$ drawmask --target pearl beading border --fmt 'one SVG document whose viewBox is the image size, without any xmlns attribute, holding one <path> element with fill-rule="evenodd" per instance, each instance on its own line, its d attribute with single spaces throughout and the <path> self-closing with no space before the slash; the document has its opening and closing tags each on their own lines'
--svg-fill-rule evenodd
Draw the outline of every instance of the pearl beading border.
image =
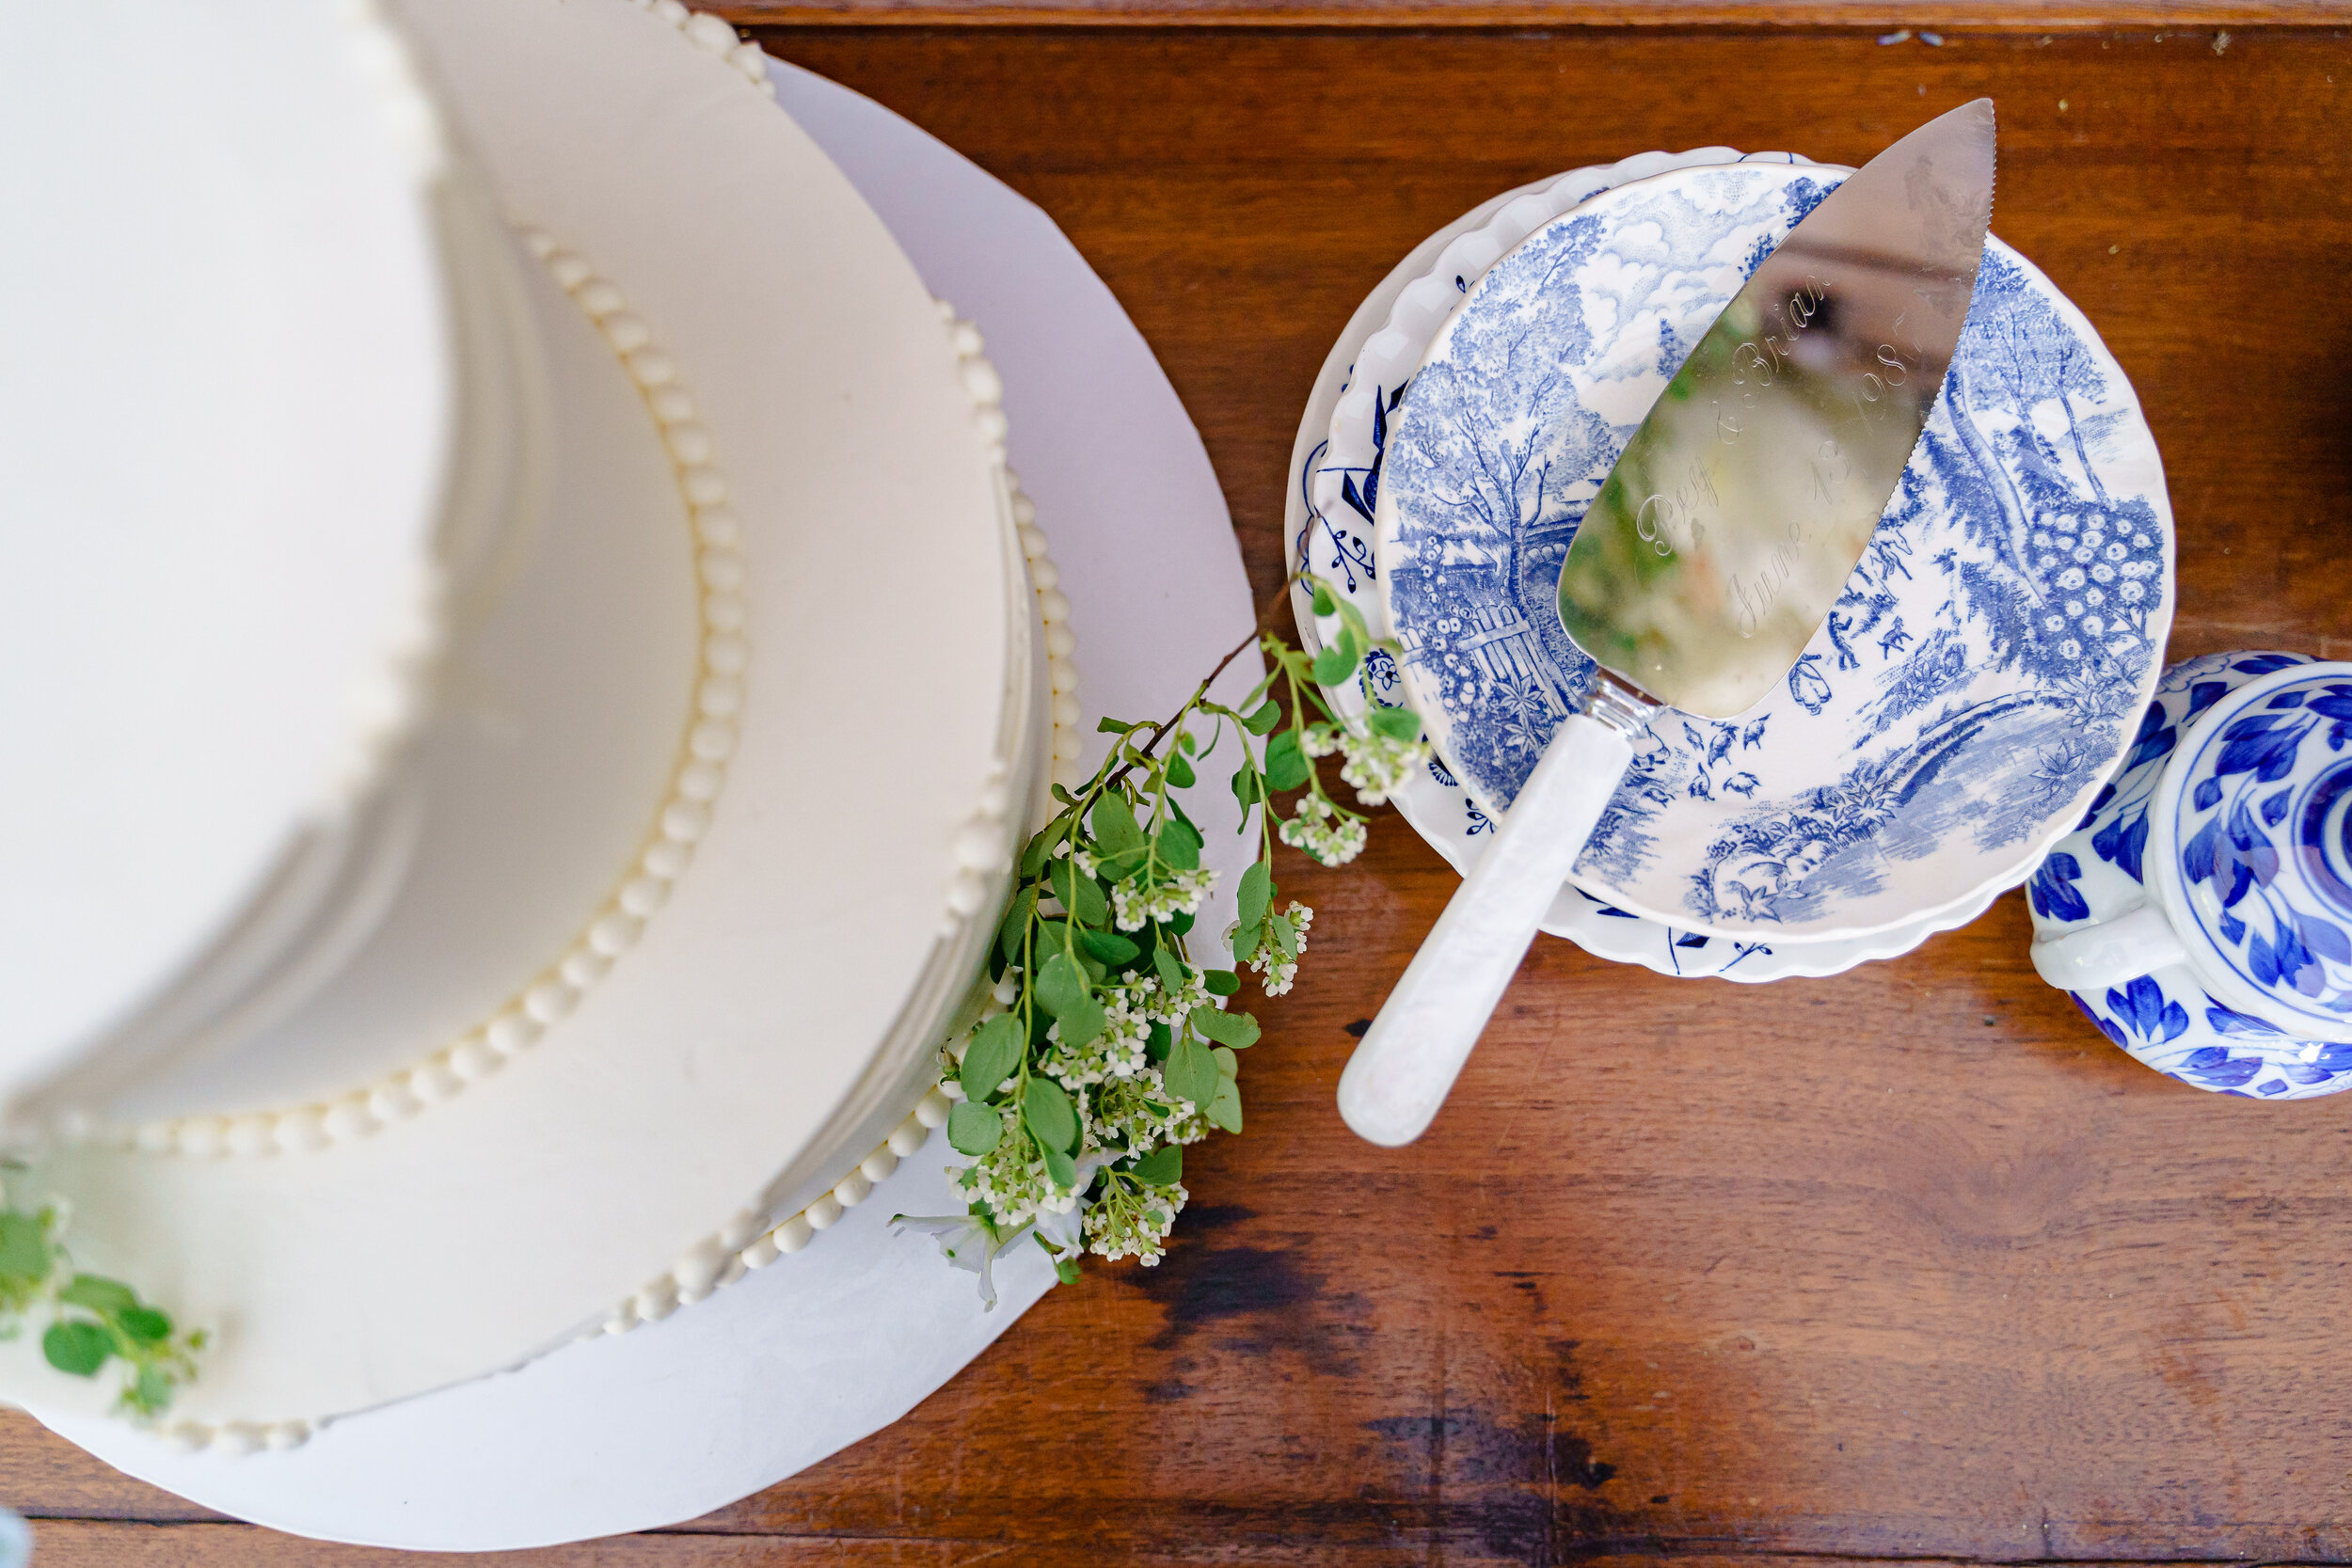
<svg viewBox="0 0 2352 1568">
<path fill-rule="evenodd" d="M 800 1249 L 866 1198 L 948 1117 L 956 1090 L 944 1082 L 933 1085 L 892 1134 L 815 1200 L 778 1224 L 757 1210 L 743 1210 L 723 1229 L 691 1246 L 673 1268 L 620 1305 L 602 1325 L 580 1336 L 583 1341 L 658 1321 Z M 1001 378 L 984 356 L 985 344 L 977 327 L 939 302 L 992 463 L 1005 480 L 1009 512 L 1027 569 L 1047 658 L 1051 736 L 1049 768 L 1052 782 L 1073 789 L 1086 781 L 1070 607 L 1033 504 L 1007 464 Z M 981 806 L 957 838 L 945 935 L 983 911 L 991 873 L 1004 869 L 1011 809 L 1002 760 L 985 786 Z M 1000 986 L 982 1016 L 999 1013 L 1010 999 Z"/>
<path fill-rule="evenodd" d="M 630 0 L 633 5 L 679 30 L 686 40 L 706 53 L 722 58 L 770 99 L 775 98 L 775 87 L 767 75 L 768 58 L 755 41 L 740 39 L 732 25 L 717 15 L 693 11 L 679 0 Z"/>
<path fill-rule="evenodd" d="M 562 956 L 525 984 L 484 1023 L 421 1061 L 332 1100 L 283 1111 L 169 1117 L 99 1132 L 100 1139 L 144 1153 L 201 1158 L 306 1153 L 361 1138 L 450 1099 L 534 1044 L 638 939 L 692 858 L 736 749 L 749 653 L 741 521 L 728 505 L 730 489 L 674 358 L 656 343 L 647 323 L 628 309 L 620 290 L 544 231 L 525 226 L 522 241 L 597 328 L 627 372 L 655 421 L 696 543 L 697 657 L 692 701 L 680 756 L 637 862 Z"/>
</svg>

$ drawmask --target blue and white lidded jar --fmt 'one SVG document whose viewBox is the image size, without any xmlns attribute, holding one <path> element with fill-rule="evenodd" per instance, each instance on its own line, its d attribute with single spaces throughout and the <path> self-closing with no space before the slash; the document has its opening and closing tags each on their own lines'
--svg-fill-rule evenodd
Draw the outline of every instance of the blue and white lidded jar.
<svg viewBox="0 0 2352 1568">
<path fill-rule="evenodd" d="M 2121 773 L 2076 832 L 2057 846 L 2029 883 L 2037 972 L 2074 999 L 2118 1046 L 2150 1067 L 2202 1088 L 2260 1098 L 2306 1098 L 2352 1087 L 2352 663 L 2319 663 L 2297 655 L 2246 653 L 2205 657 L 2168 669 Z"/>
</svg>

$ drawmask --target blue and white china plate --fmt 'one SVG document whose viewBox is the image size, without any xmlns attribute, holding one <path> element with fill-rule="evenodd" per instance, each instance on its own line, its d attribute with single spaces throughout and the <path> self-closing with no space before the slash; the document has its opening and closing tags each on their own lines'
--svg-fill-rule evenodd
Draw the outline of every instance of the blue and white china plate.
<svg viewBox="0 0 2352 1568">
<path fill-rule="evenodd" d="M 1464 295 L 1454 279 L 1476 277 L 1532 230 L 1604 189 L 1678 167 L 1753 162 L 1804 165 L 1788 153 L 1742 154 L 1718 146 L 1677 154 L 1650 151 L 1613 165 L 1581 168 L 1502 194 L 1438 231 L 1399 262 L 1358 309 L 1326 359 L 1303 415 L 1291 463 L 1286 537 L 1290 567 L 1314 570 L 1379 626 L 1386 625 L 1371 552 L 1368 508 L 1361 504 L 1376 465 L 1375 393 L 1408 376 L 1431 337 Z M 1930 935 L 1973 919 L 1995 895 L 1929 920 L 1853 940 L 1739 941 L 1635 916 L 1565 886 L 1542 927 L 1599 957 L 1676 977 L 1714 977 L 1754 983 L 1793 977 L 1818 977 L 1909 951 Z M 1459 872 L 1490 842 L 1491 823 L 1440 759 L 1390 798 L 1401 816 Z M 1395 666 L 1377 657 L 1373 663 L 1381 701 L 1402 700 Z M 1302 642 L 1313 652 L 1323 638 L 1301 592 L 1294 598 Z M 1342 708 L 1362 700 L 1350 690 L 1327 692 Z"/>
<path fill-rule="evenodd" d="M 2015 251 L 1993 240 L 1946 389 L 1867 553 L 1820 633 L 1772 696 L 1730 722 L 1663 714 L 1573 873 L 1577 884 L 1613 908 L 1740 942 L 1862 936 L 1967 908 L 2025 879 L 2047 847 L 2074 824 L 2121 756 L 2157 676 L 2171 610 L 2173 534 L 2159 460 L 2128 383 L 2081 314 Z M 1822 167 L 1757 163 L 1677 170 L 1611 189 L 1538 229 L 1480 277 L 1456 280 L 1465 300 L 1437 331 L 1415 376 L 1379 396 L 1367 500 L 1376 518 L 1372 563 L 1403 653 L 1399 678 L 1471 799 L 1490 815 L 1506 805 L 1589 682 L 1593 666 L 1566 640 L 1552 608 L 1560 562 L 1586 504 L 1682 358 L 1760 259 L 1843 177 Z"/>
<path fill-rule="evenodd" d="M 2191 659 L 2168 669 L 2137 727 L 2124 771 L 2097 797 L 2090 813 L 2049 854 L 2027 886 L 2036 937 L 2060 934 L 2142 902 L 2151 803 L 2182 734 L 2211 705 L 2234 689 L 2284 669 L 2313 662 L 2300 654 L 2234 653 Z M 2200 1088 L 2260 1099 L 2310 1099 L 2352 1087 L 2352 1044 L 2305 1042 L 2216 1001 L 2185 960 L 2092 994 L 2068 993 L 2108 1039 L 2147 1067 Z M 2323 718 L 2313 730 L 2327 731 L 2336 722 Z"/>
</svg>

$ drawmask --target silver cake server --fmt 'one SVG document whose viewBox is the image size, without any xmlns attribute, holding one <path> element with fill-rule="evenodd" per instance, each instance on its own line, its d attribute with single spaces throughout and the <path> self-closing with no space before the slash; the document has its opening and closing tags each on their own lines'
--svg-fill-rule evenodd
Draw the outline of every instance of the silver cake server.
<svg viewBox="0 0 2352 1568">
<path fill-rule="evenodd" d="M 1633 745 L 1661 704 L 1710 718 L 1733 718 L 1763 699 L 1795 664 L 1858 564 L 1939 394 L 1969 307 L 1991 214 L 1994 166 L 1994 103 L 1981 98 L 1916 129 L 1849 177 L 1806 214 L 1733 298 L 1669 383 L 1586 512 L 1563 563 L 1557 605 L 1567 635 L 1601 667 L 1582 710 L 1565 720 L 1476 863 L 1387 1000 L 1342 1076 L 1338 1100 L 1346 1123 L 1367 1140 L 1393 1147 L 1419 1137 L 1443 1101 L 1633 758 Z"/>
</svg>

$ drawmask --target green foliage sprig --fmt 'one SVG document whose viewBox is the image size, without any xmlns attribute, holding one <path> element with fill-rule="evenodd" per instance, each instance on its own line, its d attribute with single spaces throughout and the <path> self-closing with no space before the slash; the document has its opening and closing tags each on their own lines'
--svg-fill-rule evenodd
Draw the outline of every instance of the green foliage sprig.
<svg viewBox="0 0 2352 1568">
<path fill-rule="evenodd" d="M 1057 814 L 1025 844 L 989 958 L 990 996 L 974 1025 L 947 1048 L 950 1144 L 974 1162 L 959 1173 L 969 1201 L 965 1215 L 896 1217 L 898 1226 L 932 1234 L 952 1262 L 980 1274 L 982 1298 L 994 1302 L 990 1267 L 1005 1247 L 1030 1233 L 1073 1281 L 1082 1254 L 1156 1264 L 1187 1197 L 1182 1150 L 1216 1130 L 1241 1132 L 1240 1054 L 1260 1039 L 1258 1021 L 1228 1005 L 1252 970 L 1268 996 L 1290 990 L 1314 913 L 1297 901 L 1279 908 L 1272 863 L 1275 838 L 1330 866 L 1352 861 L 1365 845 L 1365 818 L 1327 794 L 1311 761 L 1338 751 L 1359 804 L 1378 805 L 1428 753 L 1418 719 L 1407 709 L 1374 705 L 1353 721 L 1331 708 L 1322 688 L 1363 689 L 1363 660 L 1375 645 L 1358 610 L 1310 577 L 1315 614 L 1332 628 L 1326 647 L 1312 657 L 1272 634 L 1255 635 L 1230 652 L 1172 715 L 1153 722 L 1103 719 L 1099 728 L 1119 737 L 1090 780 L 1075 791 L 1056 785 Z M 1217 875 L 1200 864 L 1203 837 L 1181 800 L 1230 738 L 1231 786 L 1247 826 L 1255 808 L 1272 828 L 1236 889 L 1239 918 L 1225 934 L 1236 968 L 1216 968 L 1194 958 L 1194 921 Z M 1269 668 L 1248 696 L 1231 706 L 1207 695 L 1223 669 L 1254 642 Z"/>
<path fill-rule="evenodd" d="M 195 1355 L 207 1342 L 203 1332 L 176 1333 L 172 1320 L 119 1281 L 74 1270 L 63 1243 L 64 1218 L 55 1204 L 30 1212 L 10 1206 L 0 1210 L 0 1338 L 14 1338 L 45 1310 L 49 1322 L 40 1340 L 44 1357 L 56 1370 L 92 1379 L 112 1360 L 123 1365 L 117 1409 L 138 1418 L 153 1418 L 167 1409 L 178 1388 L 196 1375 Z"/>
</svg>

